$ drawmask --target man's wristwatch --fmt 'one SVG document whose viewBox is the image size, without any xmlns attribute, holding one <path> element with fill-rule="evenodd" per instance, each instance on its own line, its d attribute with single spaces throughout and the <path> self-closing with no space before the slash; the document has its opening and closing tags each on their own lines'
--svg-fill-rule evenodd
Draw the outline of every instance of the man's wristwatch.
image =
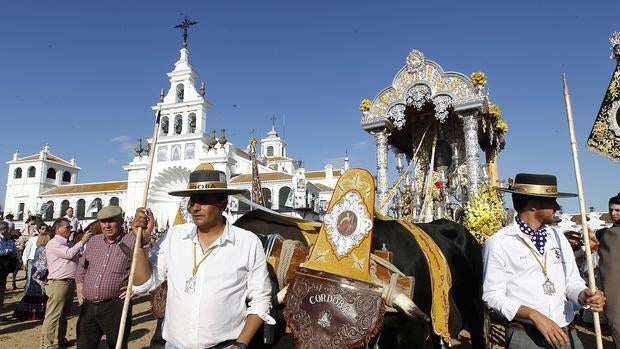
<svg viewBox="0 0 620 349">
<path fill-rule="evenodd" d="M 248 349 L 248 348 L 247 344 L 236 341 L 235 341 L 231 344 L 234 346 L 235 346 L 239 349 Z"/>
</svg>

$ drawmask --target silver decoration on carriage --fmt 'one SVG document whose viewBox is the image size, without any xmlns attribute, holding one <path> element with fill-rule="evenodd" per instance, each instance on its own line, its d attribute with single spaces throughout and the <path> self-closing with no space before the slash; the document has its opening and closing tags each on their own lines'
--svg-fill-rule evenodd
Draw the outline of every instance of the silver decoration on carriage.
<svg viewBox="0 0 620 349">
<path fill-rule="evenodd" d="M 431 90 L 427 85 L 423 84 L 418 84 L 407 90 L 406 97 L 406 104 L 414 106 L 419 112 L 422 108 L 427 102 L 431 100 Z"/>
<path fill-rule="evenodd" d="M 342 200 L 336 203 L 328 213 L 324 216 L 324 223 L 327 230 L 327 236 L 332 246 L 338 257 L 342 257 L 346 255 L 355 247 L 359 245 L 362 240 L 368 236 L 369 232 L 373 225 L 372 219 L 367 211 L 362 198 L 357 192 L 351 191 L 346 194 Z"/>
<path fill-rule="evenodd" d="M 377 206 L 380 213 L 399 218 L 410 218 L 413 222 L 428 221 L 440 218 L 455 218 L 456 214 L 478 190 L 481 184 L 495 186 L 501 185 L 497 172 L 496 157 L 504 144 L 503 132 L 497 133 L 497 120 L 503 121 L 499 115 L 490 119 L 489 96 L 485 89 L 486 77 L 483 73 L 470 77 L 458 72 L 444 71 L 440 65 L 428 59 L 419 50 L 412 50 L 406 58 L 404 67 L 400 69 L 389 86 L 380 91 L 373 100 L 364 100 L 364 108 L 360 107 L 362 128 L 374 136 L 376 150 Z M 391 147 L 396 163 L 397 181 L 388 185 L 389 153 Z M 486 161 L 480 159 L 482 149 L 487 155 Z"/>
</svg>

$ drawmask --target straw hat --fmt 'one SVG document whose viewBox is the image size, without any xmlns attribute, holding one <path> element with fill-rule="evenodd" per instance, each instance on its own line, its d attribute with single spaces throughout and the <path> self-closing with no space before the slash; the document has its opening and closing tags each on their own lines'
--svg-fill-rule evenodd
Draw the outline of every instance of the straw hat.
<svg viewBox="0 0 620 349">
<path fill-rule="evenodd" d="M 499 188 L 500 191 L 509 192 L 514 194 L 518 194 L 530 196 L 559 198 L 568 197 L 574 197 L 578 194 L 570 193 L 566 193 L 558 192 L 557 187 L 557 181 L 556 176 L 544 174 L 538 174 L 518 173 L 516 176 L 513 184 L 507 188 Z"/>
<path fill-rule="evenodd" d="M 229 189 L 227 186 L 226 176 L 224 172 L 214 169 L 211 163 L 201 163 L 194 171 L 190 173 L 189 182 L 186 189 L 169 192 L 169 195 L 176 196 L 187 197 L 198 194 L 221 193 L 230 195 L 242 193 L 246 190 L 242 189 Z"/>
</svg>

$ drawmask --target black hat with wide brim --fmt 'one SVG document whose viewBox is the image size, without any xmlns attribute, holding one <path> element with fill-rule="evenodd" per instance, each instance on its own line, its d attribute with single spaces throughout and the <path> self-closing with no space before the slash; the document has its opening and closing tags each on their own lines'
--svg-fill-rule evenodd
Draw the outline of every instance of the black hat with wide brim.
<svg viewBox="0 0 620 349">
<path fill-rule="evenodd" d="M 208 163 L 203 163 L 197 167 L 194 171 L 190 173 L 189 182 L 185 190 L 172 191 L 168 194 L 174 196 L 187 197 L 200 194 L 223 194 L 232 195 L 245 192 L 245 189 L 229 189 L 227 186 L 226 176 L 224 172 L 218 170 L 214 170 L 212 165 Z"/>
<path fill-rule="evenodd" d="M 499 188 L 500 191 L 529 196 L 542 197 L 559 198 L 576 197 L 578 194 L 570 193 L 557 192 L 557 180 L 554 175 L 520 173 L 516 175 L 516 176 L 512 185 L 507 188 Z"/>
</svg>

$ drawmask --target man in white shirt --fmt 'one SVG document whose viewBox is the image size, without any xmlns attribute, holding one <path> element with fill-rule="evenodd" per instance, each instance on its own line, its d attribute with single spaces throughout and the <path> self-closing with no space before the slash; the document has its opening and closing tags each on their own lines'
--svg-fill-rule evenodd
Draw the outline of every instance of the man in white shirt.
<svg viewBox="0 0 620 349">
<path fill-rule="evenodd" d="M 517 213 L 513 221 L 490 237 L 484 246 L 483 255 L 484 268 L 483 299 L 492 309 L 499 313 L 509 321 L 506 332 L 506 348 L 584 348 L 571 324 L 574 317 L 574 306 L 588 306 L 594 311 L 602 311 L 606 299 L 602 291 L 593 292 L 588 289 L 579 274 L 570 244 L 564 236 L 548 225 L 555 222 L 555 211 L 559 209 L 556 198 L 576 196 L 575 194 L 557 193 L 557 181 L 555 176 L 547 175 L 519 173 L 515 178 L 514 184 L 504 191 L 512 193 L 513 206 Z"/>
<path fill-rule="evenodd" d="M 70 221 L 71 225 L 71 234 L 70 238 L 73 238 L 73 235 L 77 232 L 79 228 L 79 223 L 80 225 L 78 218 L 74 216 L 74 210 L 72 207 L 68 207 L 66 211 L 66 215 L 63 217 L 66 218 Z"/>
<path fill-rule="evenodd" d="M 201 164 L 190 176 L 188 189 L 171 192 L 173 196 L 189 196 L 188 211 L 192 215 L 193 223 L 172 226 L 165 236 L 156 243 L 148 260 L 146 252 L 141 248 L 135 256 L 137 264 L 134 279 L 134 293 L 142 293 L 152 290 L 167 279 L 168 285 L 167 303 L 162 334 L 167 343 L 165 348 L 222 348 L 245 349 L 263 323 L 274 324 L 274 320 L 269 316 L 271 287 L 268 275 L 266 260 L 261 243 L 257 236 L 246 230 L 233 226 L 222 214 L 228 203 L 228 195 L 240 193 L 244 190 L 227 189 L 225 173 L 216 170 L 209 164 Z M 143 247 L 148 248 L 149 236 L 155 223 L 150 209 L 138 208 L 134 217 L 133 231 L 142 228 L 146 230 L 142 236 Z"/>
</svg>

